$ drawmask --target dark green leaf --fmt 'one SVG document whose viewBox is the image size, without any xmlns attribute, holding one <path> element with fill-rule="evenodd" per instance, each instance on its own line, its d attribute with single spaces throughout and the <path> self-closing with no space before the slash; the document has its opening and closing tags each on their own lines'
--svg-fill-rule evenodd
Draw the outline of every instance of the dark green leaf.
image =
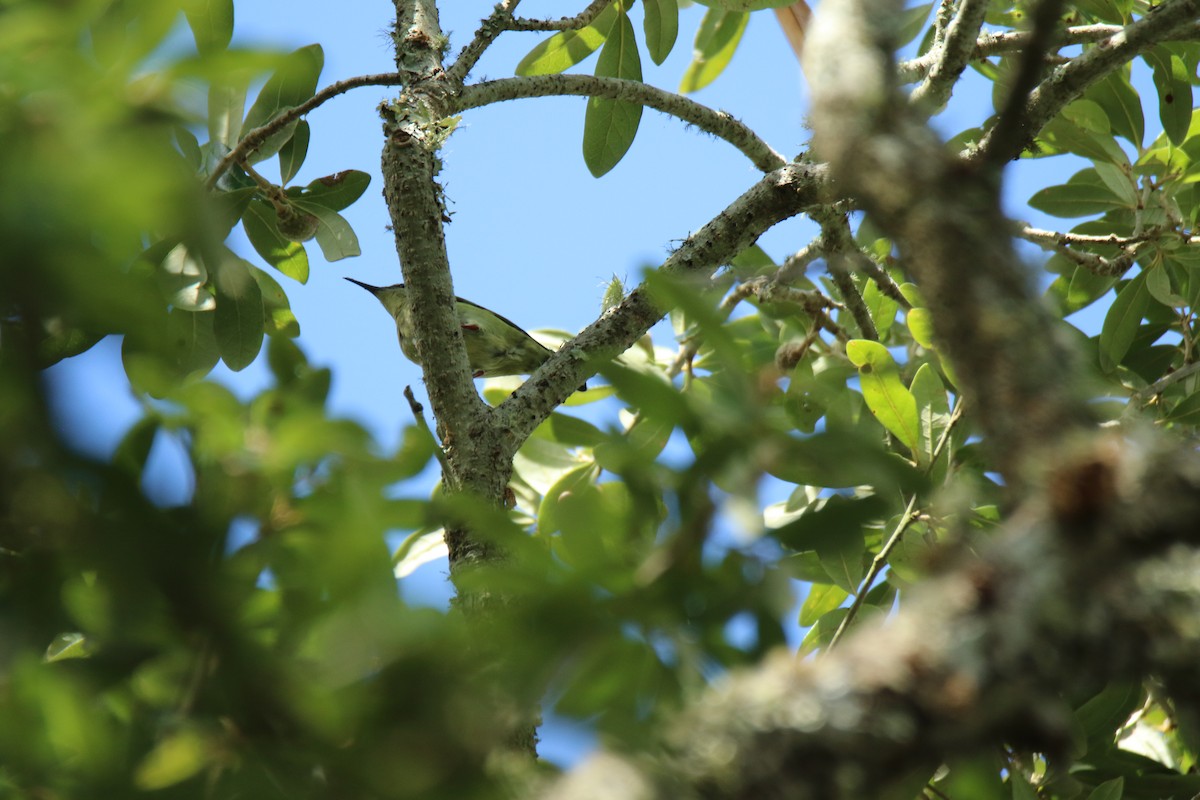
<svg viewBox="0 0 1200 800">
<path fill-rule="evenodd" d="M 1148 51 L 1143 58 L 1153 67 L 1153 81 L 1158 94 L 1159 114 L 1165 134 L 1174 145 L 1181 145 L 1187 137 L 1193 113 L 1192 88 L 1187 68 L 1182 59 L 1163 46 Z"/>
<path fill-rule="evenodd" d="M 661 65 L 672 50 L 677 38 L 679 9 L 677 0 L 643 0 L 644 21 L 644 30 L 647 48 L 653 62 Z"/>
<path fill-rule="evenodd" d="M 310 127 L 307 121 L 301 119 L 296 125 L 292 135 L 282 147 L 279 152 L 281 180 L 284 185 L 291 181 L 299 171 L 306 157 L 310 139 Z"/>
<path fill-rule="evenodd" d="M 268 263 L 285 275 L 303 284 L 308 280 L 310 267 L 306 250 L 302 244 L 285 238 L 278 230 L 276 212 L 270 204 L 256 197 L 250 204 L 242 220 L 244 230 L 247 237 L 258 254 Z"/>
<path fill-rule="evenodd" d="M 1085 92 L 1084 97 L 1097 103 L 1104 109 L 1114 133 L 1124 137 L 1139 148 L 1144 138 L 1144 119 L 1140 98 L 1130 82 L 1127 69 L 1113 72 L 1105 79 L 1094 84 Z"/>
<path fill-rule="evenodd" d="M 1088 796 L 1087 800 L 1121 800 L 1124 793 L 1124 779 L 1120 777 L 1099 784 Z"/>
<path fill-rule="evenodd" d="M 1032 207 L 1051 215 L 1061 217 L 1078 217 L 1104 213 L 1110 210 L 1126 207 L 1125 201 L 1112 193 L 1095 169 L 1083 169 L 1071 177 L 1067 183 L 1048 187 L 1035 193 L 1029 202 Z"/>
<path fill-rule="evenodd" d="M 279 283 L 261 269 L 250 266 L 251 275 L 257 283 L 261 292 L 265 316 L 266 330 L 268 334 L 293 338 L 299 336 L 300 328 L 297 320 L 291 309 L 288 298 Z"/>
<path fill-rule="evenodd" d="M 607 173 L 622 159 L 634 140 L 642 113 L 642 106 L 637 103 L 592 96 L 588 101 L 584 127 L 583 146 L 584 160 L 593 176 L 599 177 Z M 620 13 L 602 49 L 596 67 L 596 76 L 641 81 L 642 75 L 637 45 L 632 25 L 626 14 Z"/>
<path fill-rule="evenodd" d="M 136 477 L 140 476 L 144 468 L 155 438 L 160 428 L 160 420 L 156 417 L 148 416 L 140 419 L 127 431 L 118 444 L 112 458 L 114 466 Z"/>
<path fill-rule="evenodd" d="M 176 141 L 185 159 L 190 167 L 196 171 L 200 171 L 203 161 L 203 155 L 197 137 L 188 129 L 178 124 L 174 129 Z"/>
<path fill-rule="evenodd" d="M 361 251 L 357 237 L 349 223 L 337 212 L 315 202 L 296 200 L 293 204 L 317 218 L 318 222 L 316 238 L 326 260 L 331 262 L 360 255 Z"/>
<path fill-rule="evenodd" d="M 1125 356 L 1136 335 L 1152 298 L 1146 286 L 1146 273 L 1141 273 L 1118 290 L 1117 295 L 1106 315 L 1099 338 L 1099 353 L 1100 365 L 1106 372 L 1110 372 L 1117 367 Z"/>
<path fill-rule="evenodd" d="M 257 356 L 263 341 L 264 311 L 261 292 L 251 273 L 251 266 L 231 255 L 221 261 L 215 270 L 215 284 L 217 295 L 217 303 L 214 320 L 214 331 L 221 356 L 230 369 L 239 371 L 249 365 Z"/>
<path fill-rule="evenodd" d="M 288 198 L 314 203 L 332 211 L 341 211 L 348 207 L 362 195 L 369 185 L 371 179 L 368 173 L 357 170 L 346 170 L 317 179 L 300 189 L 294 187 L 287 190 Z"/>
</svg>

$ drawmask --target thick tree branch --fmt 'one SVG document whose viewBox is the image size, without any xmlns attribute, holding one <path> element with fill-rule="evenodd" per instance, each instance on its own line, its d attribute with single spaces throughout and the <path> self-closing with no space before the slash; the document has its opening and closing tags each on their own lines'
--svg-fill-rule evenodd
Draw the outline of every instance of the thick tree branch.
<svg viewBox="0 0 1200 800">
<path fill-rule="evenodd" d="M 458 109 L 467 110 L 493 103 L 523 98 L 554 96 L 578 96 L 599 97 L 634 102 L 676 117 L 728 142 L 744 154 L 764 173 L 779 169 L 787 160 L 761 139 L 746 125 L 725 112 L 714 110 L 687 98 L 638 81 L 573 74 L 560 74 L 500 79 L 465 87 L 457 99 Z"/>
<path fill-rule="evenodd" d="M 947 102 L 956 83 L 972 57 L 976 48 L 976 38 L 982 25 L 989 4 L 987 0 L 961 0 L 956 13 L 946 28 L 939 48 L 935 48 L 930 67 L 923 81 L 910 95 L 910 102 L 920 104 L 932 111 L 939 109 Z"/>
<path fill-rule="evenodd" d="M 441 188 L 435 180 L 441 166 L 438 152 L 445 134 L 438 123 L 451 112 L 447 89 L 440 63 L 440 32 L 434 0 L 397 0 L 397 62 L 405 72 L 429 77 L 413 80 L 399 99 L 383 106 L 385 142 L 382 158 L 384 188 L 402 271 L 412 308 L 416 346 L 428 392 L 451 469 L 444 478 L 452 491 L 466 491 L 500 502 L 511 464 L 478 455 L 494 450 L 488 443 L 496 435 L 488 420 L 490 412 L 475 390 L 459 323 L 445 245 L 443 222 L 446 213 Z M 452 569 L 489 555 L 486 546 L 463 531 L 446 531 Z"/>
<path fill-rule="evenodd" d="M 1200 0 L 1168 0 L 1145 16 L 1055 70 L 1030 92 L 1021 116 L 1023 136 L 1001 142 L 996 139 L 995 129 L 986 132 L 977 147 L 966 156 L 968 161 L 1000 163 L 1019 156 L 1021 147 L 1033 138 L 1066 105 L 1079 97 L 1089 86 L 1160 42 L 1168 35 L 1177 34 L 1184 29 L 1194 29 L 1196 17 L 1200 14 Z"/>
<path fill-rule="evenodd" d="M 403 84 L 407 76 L 398 72 L 359 76 L 334 83 L 317 92 L 313 97 L 296 107 L 286 110 L 266 123 L 244 134 L 235 147 L 216 164 L 205 182 L 205 188 L 214 188 L 221 176 L 235 163 L 242 161 L 258 149 L 272 135 L 334 97 L 358 87 L 375 85 L 386 86 Z"/>
<path fill-rule="evenodd" d="M 665 312 L 643 284 L 561 349 L 495 411 L 496 425 L 506 432 L 505 451 L 513 454 L 530 433 L 586 378 L 634 344 Z M 766 175 L 709 223 L 692 235 L 668 257 L 658 272 L 664 275 L 687 275 L 707 277 L 755 240 L 770 227 L 815 205 L 820 200 L 826 170 L 821 165 L 791 163 Z"/>
</svg>

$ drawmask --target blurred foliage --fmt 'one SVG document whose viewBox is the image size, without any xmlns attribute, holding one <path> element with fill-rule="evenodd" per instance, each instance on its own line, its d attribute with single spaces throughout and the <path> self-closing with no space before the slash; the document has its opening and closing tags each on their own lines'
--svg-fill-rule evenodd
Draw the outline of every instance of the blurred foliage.
<svg viewBox="0 0 1200 800">
<path fill-rule="evenodd" d="M 361 427 L 325 413 L 331 373 L 307 362 L 286 293 L 308 277 L 310 239 L 329 261 L 358 254 L 356 236 L 339 212 L 364 193 L 369 177 L 349 170 L 296 185 L 313 132 L 303 120 L 284 126 L 247 159 L 213 180 L 214 168 L 245 134 L 312 96 L 324 61 L 317 44 L 286 54 L 231 50 L 232 0 L 0 3 L 0 237 L 6 252 L 0 271 L 0 797 L 489 797 L 498 795 L 496 758 L 513 712 L 546 700 L 627 748 L 652 737 L 655 722 L 721 674 L 786 644 L 786 622 L 799 601 L 804 653 L 828 647 L 840 629 L 889 612 L 923 574 L 939 542 L 986 538 L 1001 519 L 1001 487 L 957 400 L 955 376 L 930 335 L 929 313 L 888 242 L 862 223 L 856 241 L 879 275 L 853 277 L 881 340 L 860 339 L 844 293 L 825 277 L 792 279 L 793 294 L 745 291 L 780 268 L 755 247 L 706 288 L 656 278 L 650 288 L 671 305 L 678 341 L 668 348 L 647 338 L 600 372 L 610 385 L 576 396 L 537 430 L 515 460 L 513 512 L 415 495 L 408 482 L 435 462 L 431 435 L 413 427 L 395 452 L 382 452 Z M 1200 421 L 1200 376 L 1184 372 L 1197 361 L 1200 256 L 1194 243 L 1200 126 L 1190 107 L 1200 46 L 1171 42 L 1143 58 L 1159 97 L 1140 98 L 1124 71 L 1093 87 L 1045 129 L 1028 158 L 1068 155 L 1091 163 L 1067 182 L 1038 191 L 1031 206 L 1062 218 L 1090 217 L 1073 231 L 1137 239 L 1062 249 L 1047 260 L 1048 300 L 1063 317 L 1097 302 L 1109 302 L 1101 334 L 1089 340 L 1063 322 L 1091 356 L 1102 414 L 1142 417 L 1189 438 Z M 1139 686 L 1111 685 L 1094 697 L 1072 698 L 1079 746 L 1069 769 L 1026 753 L 949 765 L 936 780 L 946 796 L 1145 798 L 1196 794 L 1197 732 L 1174 726 L 1169 702 Z M 130 387 L 145 409 L 107 463 L 80 456 L 51 424 L 42 368 L 85 351 L 106 336 L 120 336 Z M 584 30 L 550 36 L 517 67 L 520 75 L 563 71 L 599 50 L 597 73 L 640 80 L 639 45 L 659 64 L 678 40 L 680 15 L 672 0 L 649 0 L 640 44 L 625 3 L 613 5 Z M 488 615 L 486 637 L 456 614 L 406 606 L 395 584 L 437 553 L 442 526 L 467 525 L 512 554 L 504 564 L 457 575 L 459 590 L 501 592 L 522 600 Z M 734 53 L 750 12 L 779 3 L 707 2 L 683 87 L 696 90 L 717 78 Z M 637 118 L 618 101 L 590 103 L 583 147 L 596 175 L 615 166 L 636 135 Z M 160 508 L 144 492 L 147 458 L 164 441 L 186 452 L 194 488 L 185 504 Z M 265 356 L 273 384 L 246 401 L 205 377 L 220 359 L 236 371 Z M 1131 1 L 1076 3 L 1074 22 L 1127 22 Z M 570 414 L 569 407 L 617 395 L 621 415 L 602 427 Z M 500 378 L 484 385 L 487 401 L 498 404 L 520 381 Z M 1023 10 L 996 0 L 990 22 L 1011 26 Z M 236 255 L 224 242 L 240 223 L 255 253 Z M 1145 144 L 1145 119 L 1155 102 L 1164 133 Z M 283 186 L 270 183 L 255 167 L 275 158 Z M 931 7 L 915 4 L 909 17 L 915 39 Z M 1002 77 L 1005 58 L 977 65 L 987 79 Z M 1102 266 L 1125 254 L 1131 264 L 1117 275 Z M 383 533 L 407 536 L 389 557 Z M 617 303 L 624 288 L 614 280 L 604 305 Z"/>
</svg>

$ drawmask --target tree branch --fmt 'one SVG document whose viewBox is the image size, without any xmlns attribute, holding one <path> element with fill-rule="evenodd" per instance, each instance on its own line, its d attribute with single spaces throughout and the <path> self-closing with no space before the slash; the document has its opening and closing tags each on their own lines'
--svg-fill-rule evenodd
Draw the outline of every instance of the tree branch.
<svg viewBox="0 0 1200 800">
<path fill-rule="evenodd" d="M 407 78 L 404 74 L 397 72 L 358 76 L 334 83 L 322 89 L 311 98 L 298 106 L 286 110 L 262 125 L 244 134 L 235 147 L 226 154 L 215 166 L 205 182 L 205 188 L 212 189 L 230 166 L 247 158 L 260 147 L 271 136 L 292 122 L 300 118 L 329 100 L 354 88 L 375 85 L 386 86 L 403 84 Z"/>
<path fill-rule="evenodd" d="M 1021 117 L 1029 137 L 1035 136 L 1063 107 L 1077 98 L 1092 84 L 1163 40 L 1168 34 L 1178 34 L 1183 28 L 1195 28 L 1195 20 L 1200 11 L 1200 0 L 1167 0 L 1145 16 L 1056 69 L 1030 92 Z M 964 156 L 969 163 L 987 162 L 1002 163 L 1018 156 L 1023 142 L 998 142 L 994 128 L 985 133 L 977 147 Z"/>
<path fill-rule="evenodd" d="M 430 76 L 413 80 L 399 99 L 383 106 L 385 142 L 382 157 L 384 188 L 402 271 L 411 305 L 416 348 L 450 468 L 444 479 L 450 491 L 468 491 L 499 504 L 512 464 L 480 455 L 493 451 L 494 427 L 485 423 L 492 412 L 475 391 L 455 304 L 455 296 L 445 246 L 443 223 L 446 215 L 442 191 L 435 178 L 442 167 L 438 153 L 444 134 L 437 123 L 451 112 L 448 87 L 440 62 L 441 33 L 434 0 L 397 0 L 397 63 L 410 73 Z M 452 572 L 467 562 L 490 558 L 490 548 L 466 531 L 446 529 Z"/>
<path fill-rule="evenodd" d="M 591 24 L 595 19 L 614 0 L 594 0 L 581 12 L 573 17 L 563 17 L 557 20 L 544 20 L 520 18 L 514 18 L 508 26 L 511 31 L 553 31 L 576 30 Z"/>
<path fill-rule="evenodd" d="M 577 386 L 600 367 L 632 346 L 667 311 L 654 300 L 644 283 L 562 348 L 495 410 L 495 424 L 506 433 L 505 452 L 512 454 L 528 436 Z M 691 275 L 707 277 L 776 223 L 799 213 L 820 201 L 826 172 L 822 165 L 791 163 L 766 175 L 704 227 L 687 238 L 666 260 L 658 272 L 663 275 Z"/>
<path fill-rule="evenodd" d="M 725 112 L 714 110 L 687 98 L 638 81 L 573 74 L 559 74 L 499 79 L 465 87 L 456 100 L 459 110 L 467 110 L 498 102 L 524 98 L 555 96 L 577 96 L 600 97 L 637 103 L 678 118 L 730 143 L 745 155 L 763 172 L 772 172 L 788 162 L 744 124 Z"/>
<path fill-rule="evenodd" d="M 1021 50 L 1027 47 L 1031 36 L 1031 31 L 1007 31 L 1003 32 L 985 32 L 979 36 L 969 60 L 975 62 L 992 56 Z M 1124 26 L 1117 25 L 1096 24 L 1070 27 L 1057 32 L 1055 43 L 1059 47 L 1072 45 L 1089 44 L 1106 40 L 1124 30 Z M 936 49 L 921 56 L 901 62 L 896 69 L 901 83 L 910 83 L 924 78 L 936 63 L 939 55 Z M 1159 42 L 1200 40 L 1200 22 L 1189 25 L 1182 25 L 1158 37 Z"/>
<path fill-rule="evenodd" d="M 997 167 L 1010 160 L 1009 153 L 1018 154 L 1031 145 L 1037 131 L 1029 129 L 1027 117 L 1027 99 L 1045 71 L 1045 57 L 1050 51 L 1064 0 L 1038 0 L 1032 14 L 1031 37 L 1022 53 L 1003 108 L 1000 112 L 995 123 L 987 132 L 992 144 L 986 152 L 984 162 Z"/>
<path fill-rule="evenodd" d="M 452 83 L 461 85 L 487 49 L 502 32 L 511 30 L 512 16 L 520 0 L 503 0 L 495 6 L 491 15 L 483 20 L 473 39 L 463 49 L 447 72 L 447 79 Z"/>
<path fill-rule="evenodd" d="M 947 26 L 939 48 L 935 48 L 931 65 L 923 81 L 910 95 L 910 102 L 933 110 L 940 109 L 948 100 L 956 83 L 975 52 L 977 38 L 989 5 L 988 0 L 961 0 L 957 12 Z"/>
</svg>

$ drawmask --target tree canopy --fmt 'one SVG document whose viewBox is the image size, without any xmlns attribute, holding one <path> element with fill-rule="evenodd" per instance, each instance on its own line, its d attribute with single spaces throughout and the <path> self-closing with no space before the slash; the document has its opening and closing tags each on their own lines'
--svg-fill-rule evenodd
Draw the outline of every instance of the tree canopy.
<svg viewBox="0 0 1200 800">
<path fill-rule="evenodd" d="M 397 0 L 384 10 L 395 70 L 328 81 L 320 41 L 283 53 L 236 41 L 234 0 L 10 1 L 0 6 L 0 634 L 0 793 L 12 797 L 715 798 L 1158 798 L 1200 796 L 1200 554 L 1200 353 L 1199 123 L 1192 90 L 1200 81 L 1200 2 L 1124 0 L 825 0 L 817 9 L 784 0 L 593 0 L 562 19 L 518 15 L 519 0 L 502 0 L 472 30 L 443 32 L 436 0 Z M 601 182 L 625 159 L 649 108 L 717 140 L 754 170 L 737 194 L 713 199 L 720 212 L 677 235 L 636 286 L 616 278 L 594 300 L 602 313 L 579 332 L 533 331 L 555 353 L 531 376 L 473 380 L 445 236 L 455 212 L 442 181 L 459 127 L 479 109 L 513 100 L 534 129 L 540 96 L 580 97 L 582 163 Z M 394 448 L 327 407 L 334 370 L 309 361 L 293 304 L 315 265 L 360 255 L 346 209 L 371 202 L 387 209 L 428 402 L 395 400 L 402 436 Z M 800 155 L 695 96 L 736 60 L 752 15 L 781 25 L 811 92 Z M 119 340 L 125 390 L 141 411 L 109 458 L 90 453 L 52 411 L 62 391 L 45 370 Z M 349 163 L 319 175 L 306 162 L 323 128 L 309 113 L 366 86 L 382 92 L 379 179 Z M 543 708 L 598 732 L 598 750 L 563 770 L 536 760 Z M 406 603 L 400 590 L 417 567 L 445 557 L 456 598 L 448 610 Z M 185 453 L 190 491 L 168 504 L 149 491 L 151 450 L 167 439 Z M 499 78 L 475 74 L 483 56 L 520 31 L 536 43 Z M 266 362 L 270 384 L 246 397 L 213 371 Z M 693 53 L 674 90 L 643 79 L 691 38 Z M 759 239 L 798 216 L 817 233 L 770 254 Z M 1032 165 L 1041 182 L 1014 213 L 1011 172 Z M 961 106 L 992 90 L 978 119 Z"/>
</svg>

